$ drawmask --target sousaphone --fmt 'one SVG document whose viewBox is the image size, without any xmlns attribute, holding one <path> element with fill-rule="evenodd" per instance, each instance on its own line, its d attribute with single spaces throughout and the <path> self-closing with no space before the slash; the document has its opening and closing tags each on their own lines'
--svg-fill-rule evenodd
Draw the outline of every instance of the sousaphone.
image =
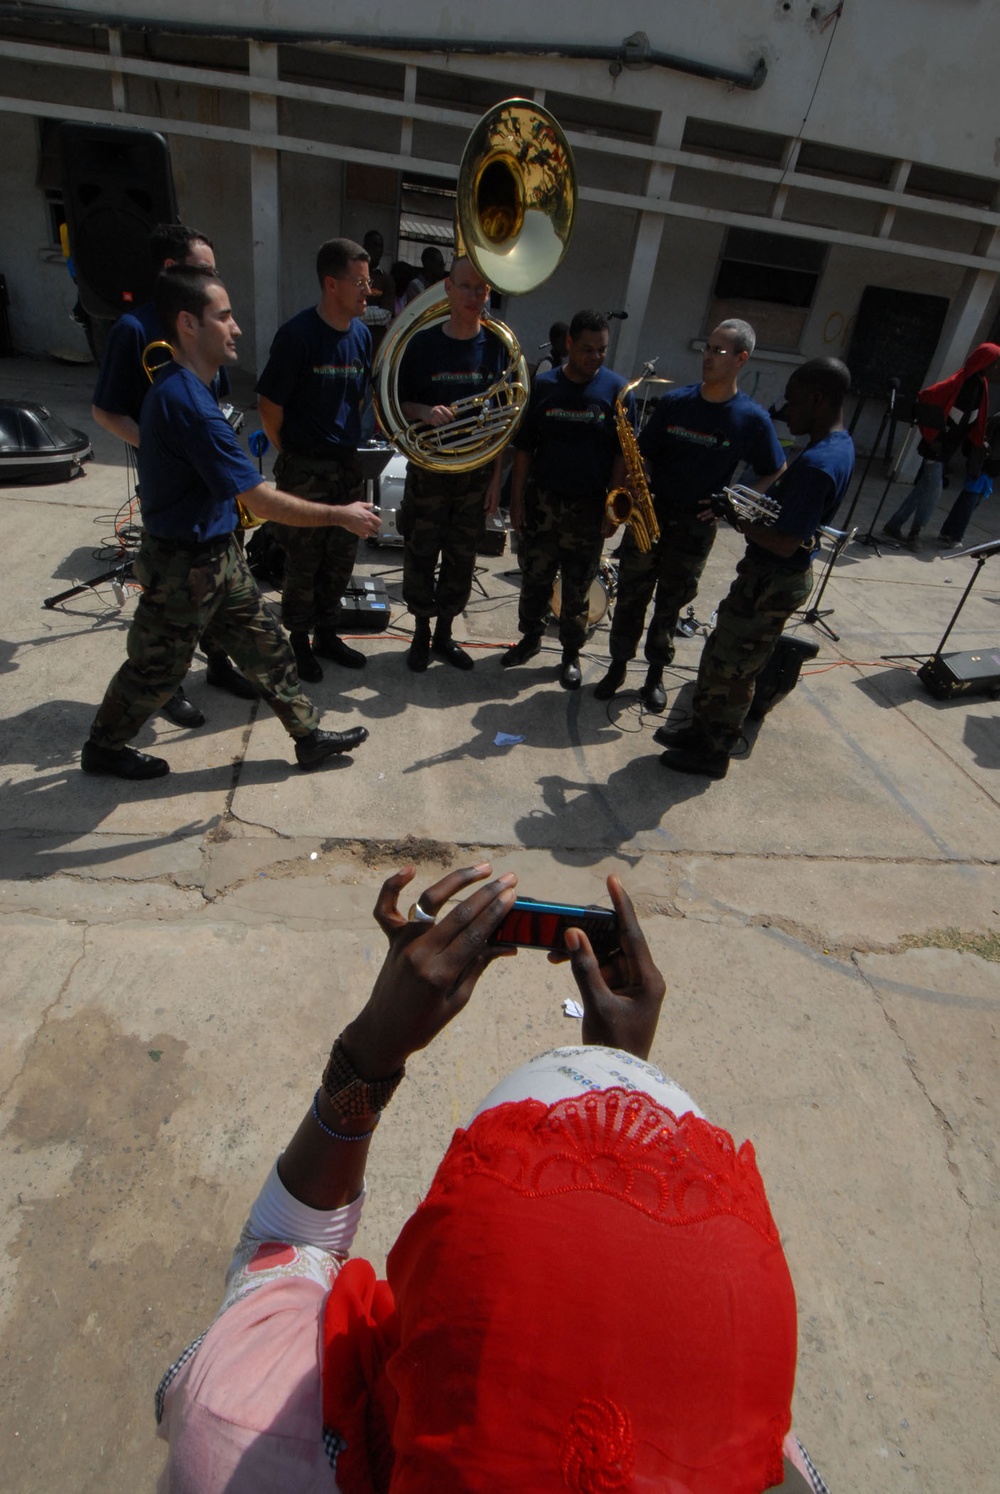
<svg viewBox="0 0 1000 1494">
<path fill-rule="evenodd" d="M 503 294 L 522 294 L 543 284 L 561 263 L 572 234 L 577 196 L 576 173 L 569 144 L 551 113 L 528 100 L 510 98 L 485 114 L 470 135 L 461 162 L 456 201 L 456 255 L 466 254 L 481 278 Z M 461 473 L 483 466 L 508 444 L 524 412 L 529 392 L 528 367 L 512 330 L 485 312 L 482 321 L 506 348 L 507 360 L 503 374 L 489 390 L 455 401 L 456 420 L 442 427 L 410 422 L 402 412 L 398 391 L 399 370 L 412 335 L 449 320 L 450 305 L 439 283 L 418 294 L 391 326 L 377 352 L 373 368 L 374 401 L 381 424 L 398 449 L 420 468 Z"/>
</svg>

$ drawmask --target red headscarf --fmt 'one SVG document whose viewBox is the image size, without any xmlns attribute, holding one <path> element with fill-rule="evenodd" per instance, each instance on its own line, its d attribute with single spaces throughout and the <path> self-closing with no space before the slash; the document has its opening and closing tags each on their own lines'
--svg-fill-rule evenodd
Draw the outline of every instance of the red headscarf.
<svg viewBox="0 0 1000 1494">
<path fill-rule="evenodd" d="M 793 1287 L 749 1141 L 738 1149 L 727 1133 L 690 1113 L 679 1120 L 644 1093 L 609 1088 L 547 1106 L 531 1099 L 487 1109 L 452 1140 L 425 1201 L 406 1224 L 388 1259 L 388 1286 L 362 1260 L 346 1264 L 329 1297 L 324 1325 L 324 1426 L 347 1444 L 336 1467 L 343 1494 L 428 1494 L 519 1489 L 536 1494 L 611 1494 L 648 1490 L 663 1494 L 758 1494 L 783 1480 L 782 1441 L 788 1429 L 797 1349 Z"/>
<path fill-rule="evenodd" d="M 984 371 L 1000 358 L 1000 346 L 990 343 L 982 343 L 972 352 L 962 369 L 950 377 L 919 392 L 917 399 L 917 418 L 921 434 L 928 443 L 933 443 L 940 437 L 943 427 L 959 393 L 967 380 Z M 976 417 L 967 434 L 969 440 L 977 447 L 984 444 L 989 405 L 989 394 L 985 377 L 980 377 L 981 395 Z M 933 407 L 929 410 L 921 411 L 921 405 Z"/>
</svg>

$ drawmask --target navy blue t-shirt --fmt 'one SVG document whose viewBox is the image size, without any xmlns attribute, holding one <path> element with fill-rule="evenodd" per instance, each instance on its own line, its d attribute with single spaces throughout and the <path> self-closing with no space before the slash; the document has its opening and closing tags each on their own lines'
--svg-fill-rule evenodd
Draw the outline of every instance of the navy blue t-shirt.
<svg viewBox="0 0 1000 1494">
<path fill-rule="evenodd" d="M 362 439 L 362 416 L 370 384 L 372 347 L 371 332 L 360 319 L 353 319 L 345 331 L 334 329 L 311 306 L 294 316 L 275 333 L 267 363 L 256 385 L 257 393 L 283 408 L 281 447 L 287 454 L 308 457 L 322 457 L 357 448 Z"/>
<path fill-rule="evenodd" d="M 133 312 L 122 314 L 114 324 L 109 333 L 92 401 L 97 408 L 111 414 L 127 416 L 138 422 L 143 401 L 151 385 L 142 363 L 143 351 L 150 342 L 168 340 L 154 304 L 148 303 Z M 231 388 L 227 370 L 221 368 L 211 388 L 219 401 L 228 400 Z M 165 351 L 159 348 L 156 363 L 162 366 Z"/>
<path fill-rule="evenodd" d="M 261 484 L 260 472 L 243 450 L 209 389 L 191 372 L 171 363 L 157 376 L 141 409 L 138 460 L 141 514 L 146 530 L 157 538 L 187 542 L 202 542 L 228 535 L 239 525 L 235 498 Z"/>
<path fill-rule="evenodd" d="M 676 505 L 693 511 L 731 480 L 738 466 L 746 461 L 760 478 L 781 468 L 786 459 L 767 412 L 741 391 L 723 403 L 710 402 L 701 396 L 699 383 L 668 391 L 660 400 L 640 436 L 638 445 L 650 468 L 650 485 L 656 506 L 662 513 Z"/>
<path fill-rule="evenodd" d="M 534 378 L 527 413 L 512 442 L 517 449 L 533 453 L 532 475 L 539 487 L 566 495 L 606 493 L 614 461 L 620 450 L 615 421 L 615 398 L 628 381 L 608 368 L 601 368 L 586 385 L 573 382 L 560 367 Z M 634 403 L 630 395 L 625 405 L 634 426 Z"/>
<path fill-rule="evenodd" d="M 483 326 L 474 338 L 458 339 L 448 336 L 440 323 L 418 333 L 409 342 L 401 364 L 398 381 L 399 402 L 452 406 L 461 397 L 483 393 L 500 377 L 506 365 L 505 349 L 498 339 Z"/>
<path fill-rule="evenodd" d="M 854 467 L 855 451 L 851 436 L 845 429 L 832 432 L 806 448 L 768 490 L 768 496 L 779 500 L 782 508 L 774 526 L 775 531 L 796 536 L 805 543 L 789 557 L 777 556 L 750 541 L 747 548 L 758 558 L 784 569 L 802 571 L 808 568 L 810 561 L 810 542 L 820 525 L 828 524 L 833 517 L 849 484 Z"/>
</svg>

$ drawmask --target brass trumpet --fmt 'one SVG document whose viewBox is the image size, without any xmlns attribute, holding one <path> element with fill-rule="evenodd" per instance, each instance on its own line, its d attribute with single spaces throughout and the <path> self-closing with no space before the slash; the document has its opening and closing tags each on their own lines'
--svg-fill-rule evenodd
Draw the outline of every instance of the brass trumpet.
<svg viewBox="0 0 1000 1494">
<path fill-rule="evenodd" d="M 551 113 L 527 100 L 510 98 L 489 111 L 473 129 L 463 154 L 456 197 L 456 257 L 464 253 L 484 280 L 505 294 L 518 294 L 539 287 L 561 263 L 572 233 L 577 193 L 575 169 L 569 144 Z M 526 362 L 513 332 L 498 319 L 483 317 L 484 323 L 503 345 L 508 356 L 503 374 L 486 392 L 456 402 L 456 420 L 441 428 L 407 421 L 397 392 L 401 363 L 412 335 L 448 320 L 451 306 L 437 284 L 416 297 L 390 327 L 377 352 L 373 367 L 373 393 L 379 420 L 396 447 L 418 467 L 460 473 L 482 467 L 508 444 L 526 408 L 530 382 Z"/>
<path fill-rule="evenodd" d="M 736 484 L 722 488 L 721 492 L 711 495 L 710 504 L 716 517 L 724 519 L 736 528 L 745 523 L 757 523 L 764 527 L 772 526 L 781 513 L 780 501 L 745 485 Z"/>
</svg>

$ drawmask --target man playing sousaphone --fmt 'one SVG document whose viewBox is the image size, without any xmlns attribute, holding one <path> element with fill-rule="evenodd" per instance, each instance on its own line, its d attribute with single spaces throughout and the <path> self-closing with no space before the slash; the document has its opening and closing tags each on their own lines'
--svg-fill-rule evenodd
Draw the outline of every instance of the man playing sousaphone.
<svg viewBox="0 0 1000 1494">
<path fill-rule="evenodd" d="M 487 514 L 495 513 L 500 499 L 501 457 L 500 452 L 472 471 L 462 472 L 427 470 L 409 462 L 398 527 L 404 536 L 403 597 L 415 620 L 414 637 L 406 658 L 410 670 L 424 672 L 432 654 L 461 670 L 473 669 L 473 658 L 452 639 L 453 620 L 464 610 L 471 590 L 477 549 Z M 408 420 L 442 428 L 455 421 L 455 402 L 485 392 L 501 377 L 508 361 L 502 342 L 480 321 L 491 290 L 466 256 L 456 258 L 443 285 L 451 312 L 445 321 L 416 333 L 409 341 L 399 369 L 399 391 L 402 413 Z M 432 638 L 431 618 L 437 619 Z"/>
</svg>

